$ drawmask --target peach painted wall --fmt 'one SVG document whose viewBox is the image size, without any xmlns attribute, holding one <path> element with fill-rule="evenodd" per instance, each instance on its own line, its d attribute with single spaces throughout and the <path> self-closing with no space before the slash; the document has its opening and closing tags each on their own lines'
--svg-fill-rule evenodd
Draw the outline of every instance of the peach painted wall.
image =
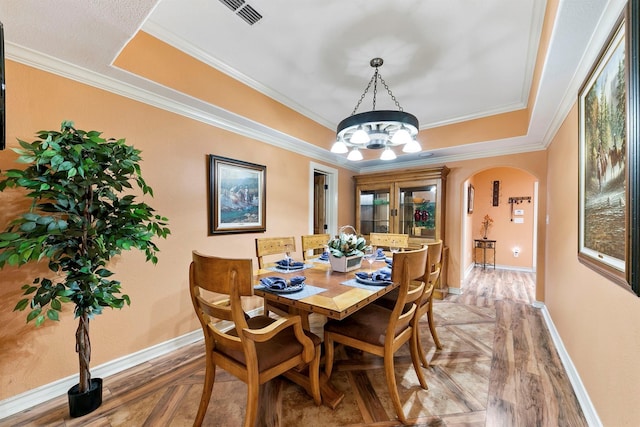
<svg viewBox="0 0 640 427">
<path fill-rule="evenodd" d="M 535 178 L 530 174 L 519 169 L 500 167 L 486 170 L 474 175 L 475 201 L 472 224 L 472 239 L 479 239 L 483 238 L 482 223 L 485 215 L 489 215 L 494 221 L 488 230 L 488 238 L 496 241 L 496 266 L 533 270 L 533 265 L 534 197 L 534 190 Z M 511 206 L 508 202 L 509 197 L 527 197 L 531 197 L 531 203 L 526 202 L 513 205 L 513 210 L 524 210 L 524 215 L 512 215 Z M 493 181 L 499 181 L 499 206 L 493 206 Z M 518 258 L 513 256 L 512 248 L 517 246 L 521 249 Z M 516 223 L 511 219 L 522 218 L 523 223 Z"/>
<path fill-rule="evenodd" d="M 143 151 L 142 171 L 147 183 L 155 189 L 155 198 L 147 200 L 152 207 L 170 219 L 171 237 L 157 242 L 161 250 L 157 266 L 144 262 L 144 255 L 132 250 L 113 261 L 112 267 L 133 304 L 119 311 L 108 310 L 92 322 L 91 329 L 93 355 L 92 367 L 182 335 L 199 328 L 188 295 L 188 268 L 192 249 L 213 255 L 253 259 L 256 266 L 254 238 L 263 236 L 300 235 L 309 233 L 309 178 L 310 158 L 232 133 L 126 98 L 7 60 L 7 139 L 9 148 L 17 146 L 16 138 L 33 141 L 35 132 L 42 129 L 58 129 L 62 120 L 73 120 L 79 129 L 103 131 L 103 136 L 123 138 Z M 74 333 L 76 325 L 70 307 L 65 308 L 60 324 L 49 322 L 39 328 L 25 324 L 25 312 L 11 312 L 19 298 L 19 288 L 45 266 L 27 266 L 0 270 L 0 298 L 4 301 L 0 313 L 0 400 L 77 373 L 77 359 L 74 350 Z M 207 236 L 207 153 L 267 165 L 267 233 Z M 351 171 L 339 169 L 339 225 L 354 222 L 354 186 Z M 0 192 L 0 230 L 4 228 L 25 200 L 17 191 Z M 0 169 L 20 167 L 12 150 L 0 151 Z M 287 122 L 295 121 L 297 117 L 290 112 L 280 118 Z M 248 308 L 258 306 L 261 300 L 248 301 Z"/>
<path fill-rule="evenodd" d="M 638 359 L 640 352 L 640 300 L 636 295 L 596 273 L 579 262 L 577 257 L 578 227 L 578 113 L 575 105 L 548 148 L 548 211 L 549 219 L 546 248 L 546 296 L 545 301 L 555 325 L 603 424 L 607 426 L 640 426 L 640 406 L 637 398 L 640 394 L 640 369 Z"/>
</svg>

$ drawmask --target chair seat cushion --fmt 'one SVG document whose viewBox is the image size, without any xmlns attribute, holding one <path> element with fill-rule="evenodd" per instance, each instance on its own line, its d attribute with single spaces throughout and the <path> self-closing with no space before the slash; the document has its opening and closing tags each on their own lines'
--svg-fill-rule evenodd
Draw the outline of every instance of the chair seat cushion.
<svg viewBox="0 0 640 427">
<path fill-rule="evenodd" d="M 256 343 L 256 349 L 258 361 L 258 368 L 259 372 L 265 371 L 301 353 L 303 348 L 295 336 L 292 326 L 282 331 L 271 339 L 263 343 Z M 214 350 L 234 359 L 239 363 L 246 366 L 246 360 L 243 351 L 229 348 L 217 342 Z M 266 327 L 277 320 L 266 316 L 256 316 L 248 320 L 247 323 L 250 329 L 260 329 Z M 304 331 L 307 336 L 312 340 L 317 352 L 318 348 L 322 340 L 316 335 L 308 331 Z M 235 329 L 228 332 L 229 335 L 238 336 Z"/>
<path fill-rule="evenodd" d="M 373 303 L 377 305 L 381 306 L 390 310 L 393 310 L 399 295 L 399 289 L 395 289 L 377 299 Z M 424 306 L 428 303 L 429 299 L 428 297 L 421 302 L 420 307 Z M 405 305 L 405 310 L 410 309 L 410 303 Z"/>
<path fill-rule="evenodd" d="M 341 321 L 337 320 L 329 320 L 324 327 L 325 332 L 332 332 L 349 337 L 375 345 L 384 345 L 387 327 L 389 323 L 389 318 L 391 314 L 391 310 L 375 304 L 369 304 Z M 397 334 L 401 331 L 396 331 L 396 336 Z"/>
</svg>

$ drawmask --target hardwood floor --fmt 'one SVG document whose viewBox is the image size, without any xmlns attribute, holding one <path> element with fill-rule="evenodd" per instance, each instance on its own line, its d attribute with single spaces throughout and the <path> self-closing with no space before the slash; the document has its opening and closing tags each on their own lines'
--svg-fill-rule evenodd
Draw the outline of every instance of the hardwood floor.
<svg viewBox="0 0 640 427">
<path fill-rule="evenodd" d="M 444 349 L 436 351 L 424 318 L 421 323 L 422 339 L 431 365 L 424 371 L 430 390 L 420 389 L 412 368 L 408 348 L 403 348 L 396 358 L 396 379 L 406 415 L 418 426 L 587 426 L 586 422 L 538 308 L 533 308 L 535 276 L 530 273 L 475 268 L 463 286 L 461 295 L 451 295 L 433 305 L 437 328 Z M 204 375 L 203 344 L 196 343 L 173 353 L 105 379 L 103 405 L 93 413 L 78 419 L 69 419 L 65 396 L 0 421 L 0 426 L 192 426 L 199 401 Z M 338 346 L 336 353 L 336 365 L 331 380 L 336 389 L 345 392 L 345 398 L 334 411 L 325 406 L 316 407 L 302 389 L 285 380 L 275 379 L 262 389 L 260 426 L 359 426 L 363 425 L 392 426 L 399 425 L 389 399 L 381 359 Z M 224 371 L 218 369 L 212 397 L 204 426 L 240 426 L 243 421 L 247 386 Z M 320 334 L 323 319 L 312 315 L 312 329 Z"/>
</svg>

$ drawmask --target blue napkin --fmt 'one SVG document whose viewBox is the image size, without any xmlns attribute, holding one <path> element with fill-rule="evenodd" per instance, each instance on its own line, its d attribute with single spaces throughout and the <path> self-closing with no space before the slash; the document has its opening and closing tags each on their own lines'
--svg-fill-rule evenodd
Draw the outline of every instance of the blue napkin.
<svg viewBox="0 0 640 427">
<path fill-rule="evenodd" d="M 384 267 L 372 273 L 372 280 L 377 281 L 391 281 L 391 269 L 387 267 Z"/>
<path fill-rule="evenodd" d="M 358 278 L 366 280 L 379 281 L 391 281 L 391 268 L 385 267 L 374 272 L 370 275 L 366 272 L 356 272 L 355 274 Z"/>
<path fill-rule="evenodd" d="M 385 260 L 386 258 L 386 256 L 383 250 L 381 249 L 377 249 L 376 254 L 376 260 Z"/>
<path fill-rule="evenodd" d="M 267 288 L 274 289 L 285 289 L 287 285 L 285 280 L 284 278 L 276 277 L 267 277 L 260 279 L 260 283 Z"/>
<path fill-rule="evenodd" d="M 260 283 L 267 288 L 272 289 L 277 289 L 282 290 L 290 286 L 295 286 L 299 285 L 305 281 L 306 277 L 304 276 L 295 276 L 291 278 L 288 285 L 286 279 L 279 277 L 275 276 L 271 276 L 260 279 Z"/>
<path fill-rule="evenodd" d="M 290 285 L 292 286 L 296 286 L 304 282 L 306 278 L 305 276 L 295 276 L 290 279 Z"/>
<path fill-rule="evenodd" d="M 329 259 L 329 254 L 328 252 L 324 252 L 319 256 L 319 260 L 326 261 L 330 260 Z"/>
<path fill-rule="evenodd" d="M 393 259 L 389 257 L 386 257 L 385 260 L 386 264 L 390 267 L 391 267 L 393 263 Z"/>
<path fill-rule="evenodd" d="M 276 263 L 279 267 L 284 268 L 288 267 L 287 266 L 287 262 L 289 263 L 289 267 L 297 268 L 301 268 L 305 266 L 303 262 L 299 262 L 293 261 L 291 258 L 288 262 L 287 258 L 282 260 L 276 262 Z"/>
</svg>

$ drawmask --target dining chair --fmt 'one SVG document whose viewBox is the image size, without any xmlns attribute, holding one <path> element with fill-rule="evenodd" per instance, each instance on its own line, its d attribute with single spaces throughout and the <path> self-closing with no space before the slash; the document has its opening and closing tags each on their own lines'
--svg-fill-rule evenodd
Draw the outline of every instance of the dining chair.
<svg viewBox="0 0 640 427">
<path fill-rule="evenodd" d="M 320 338 L 312 333 L 304 330 L 299 315 L 275 320 L 264 315 L 250 317 L 242 310 L 241 297 L 253 295 L 252 259 L 229 259 L 203 255 L 194 250 L 189 272 L 189 285 L 192 302 L 204 333 L 206 357 L 205 382 L 194 426 L 200 426 L 206 414 L 214 383 L 216 366 L 221 368 L 245 382 L 248 388 L 247 405 L 244 427 L 253 426 L 256 420 L 260 385 L 281 374 L 286 376 L 293 369 L 301 370 L 308 367 L 308 383 L 303 384 L 318 406 L 321 402 L 319 383 Z M 217 319 L 232 322 L 231 329 L 225 330 L 218 327 Z M 225 295 L 222 299 L 213 302 L 206 298 L 212 293 Z"/>
<path fill-rule="evenodd" d="M 428 389 L 420 364 L 416 340 L 413 331 L 415 323 L 413 319 L 417 308 L 416 304 L 423 293 L 425 285 L 422 281 L 426 270 L 427 247 L 416 250 L 394 253 L 393 258 L 392 281 L 399 282 L 399 294 L 392 310 L 375 304 L 369 304 L 342 320 L 330 320 L 324 325 L 325 359 L 325 374 L 330 377 L 333 367 L 335 342 L 383 357 L 386 380 L 392 402 L 397 415 L 402 423 L 407 423 L 398 392 L 394 368 L 394 354 L 404 344 L 410 341 L 410 352 L 413 365 L 422 389 Z"/>
<path fill-rule="evenodd" d="M 429 366 L 420 338 L 420 330 L 418 326 L 419 321 L 426 313 L 428 322 L 429 329 L 437 349 L 440 350 L 443 348 L 436 330 L 435 323 L 433 316 L 433 292 L 440 276 L 443 245 L 442 240 L 426 245 L 428 253 L 427 254 L 425 273 L 423 280 L 425 287 L 423 294 L 418 301 L 415 317 L 415 326 L 414 331 L 418 347 L 418 351 L 421 363 L 425 367 Z M 395 304 L 398 297 L 398 291 L 394 290 L 384 295 L 380 298 L 374 301 L 375 304 L 391 309 Z"/>
<path fill-rule="evenodd" d="M 314 234 L 312 235 L 302 235 L 301 237 L 303 260 L 307 260 L 309 255 L 308 251 L 313 250 L 320 249 L 324 249 L 330 239 L 330 234 Z M 316 254 L 314 253 L 312 256 Z"/>
<path fill-rule="evenodd" d="M 291 251 L 295 252 L 295 239 L 292 235 L 286 237 L 279 237 L 257 238 L 255 239 L 256 247 L 256 254 L 258 261 L 258 268 L 265 268 L 266 263 L 263 257 L 273 255 L 284 255 L 286 252 L 286 246 L 291 245 Z"/>
<path fill-rule="evenodd" d="M 369 237 L 370 245 L 378 247 L 384 247 L 388 248 L 395 247 L 405 249 L 409 247 L 409 241 L 408 243 L 409 235 L 407 234 L 381 233 L 370 233 Z"/>
<path fill-rule="evenodd" d="M 438 286 L 438 281 L 441 280 L 443 248 L 443 240 L 439 240 L 428 244 L 429 260 L 430 269 L 428 283 L 432 283 L 434 288 Z M 421 317 L 426 313 L 431 334 L 437 349 L 441 350 L 443 347 L 439 339 L 435 326 L 433 315 L 433 299 L 430 295 L 428 298 L 422 298 L 418 311 L 422 313 L 420 316 Z M 419 349 L 421 355 L 421 359 L 425 367 L 428 366 L 421 345 Z M 429 306 L 425 307 L 426 303 Z"/>
<path fill-rule="evenodd" d="M 267 264 L 264 259 L 265 256 L 278 255 L 284 256 L 286 253 L 287 245 L 290 245 L 291 251 L 295 253 L 295 238 L 292 236 L 287 236 L 285 237 L 280 237 L 258 238 L 255 239 L 257 260 L 259 269 L 265 268 Z M 267 316 L 270 311 L 282 316 L 289 314 L 289 308 L 283 304 L 273 303 L 269 303 L 264 299 L 264 309 L 263 314 Z"/>
</svg>

